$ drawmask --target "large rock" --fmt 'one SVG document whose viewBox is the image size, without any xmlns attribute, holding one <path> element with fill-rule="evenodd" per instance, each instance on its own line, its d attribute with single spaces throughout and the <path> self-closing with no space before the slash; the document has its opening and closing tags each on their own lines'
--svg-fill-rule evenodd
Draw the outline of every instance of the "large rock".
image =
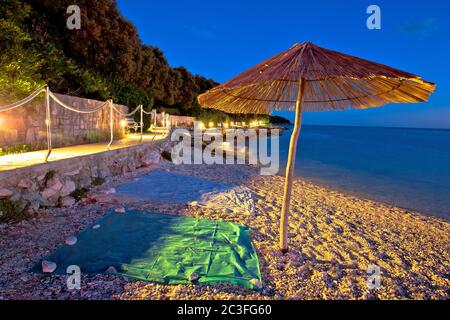
<svg viewBox="0 0 450 320">
<path fill-rule="evenodd" d="M 76 202 L 77 201 L 73 198 L 69 196 L 67 196 L 61 199 L 61 206 L 64 207 L 69 207 L 73 206 Z"/>
<path fill-rule="evenodd" d="M 63 197 L 69 196 L 70 194 L 76 190 L 76 184 L 70 179 L 66 179 L 64 184 L 60 191 L 60 196 Z"/>
<path fill-rule="evenodd" d="M 154 150 L 151 150 L 142 156 L 141 161 L 142 165 L 146 166 L 150 166 L 158 164 L 161 160 L 161 156 L 160 153 Z"/>
<path fill-rule="evenodd" d="M 34 183 L 29 179 L 22 179 L 17 186 L 18 188 L 23 189 L 32 189 L 34 187 Z"/>
<path fill-rule="evenodd" d="M 63 188 L 64 186 L 64 182 L 57 176 L 55 176 L 48 180 L 46 184 L 46 188 L 40 193 L 42 197 L 50 202 L 50 204 L 54 206 L 58 204 L 60 196 L 60 192 Z"/>
<path fill-rule="evenodd" d="M 0 191 L 0 199 L 3 199 L 11 197 L 13 194 L 14 193 L 10 190 L 3 188 L 1 188 Z"/>
</svg>

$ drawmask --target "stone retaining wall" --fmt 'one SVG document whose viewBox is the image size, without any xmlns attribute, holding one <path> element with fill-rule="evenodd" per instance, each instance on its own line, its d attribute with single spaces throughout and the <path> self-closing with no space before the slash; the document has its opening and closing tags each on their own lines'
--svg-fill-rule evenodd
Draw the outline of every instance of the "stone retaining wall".
<svg viewBox="0 0 450 320">
<path fill-rule="evenodd" d="M 196 118 L 194 117 L 184 116 L 170 115 L 170 119 L 172 127 L 193 127 L 196 120 Z M 160 114 L 156 114 L 156 119 L 157 123 L 162 123 L 163 119 L 163 117 L 162 113 L 158 113 Z"/>
<path fill-rule="evenodd" d="M 170 141 L 167 139 L 154 142 L 148 142 L 125 148 L 112 150 L 90 155 L 67 159 L 4 171 L 0 171 L 0 201 L 18 202 L 21 210 L 26 210 L 30 213 L 34 213 L 41 207 L 71 206 L 75 203 L 74 192 L 83 188 L 91 187 L 96 178 L 107 179 L 111 177 L 122 175 L 142 167 L 151 166 L 158 163 L 161 158 L 161 151 L 170 148 Z"/>
<path fill-rule="evenodd" d="M 73 112 L 62 107 L 51 99 L 51 111 L 52 141 L 54 147 L 59 147 L 75 145 L 86 143 L 105 141 L 109 139 L 110 132 L 109 121 L 109 108 L 106 107 L 100 111 L 90 114 L 82 114 Z M 44 95 L 41 94 L 38 98 L 27 104 L 14 110 L 0 113 L 0 148 L 20 144 L 26 144 L 34 150 L 45 148 L 47 142 L 46 137 L 45 112 Z M 67 95 L 55 94 L 64 103 L 77 109 L 86 110 L 90 110 L 104 103 L 99 101 L 89 99 L 85 99 Z M 122 135 L 122 130 L 120 126 L 121 117 L 116 113 L 114 119 L 115 136 L 120 138 Z M 128 112 L 128 107 L 120 105 L 115 105 L 123 112 Z"/>
</svg>

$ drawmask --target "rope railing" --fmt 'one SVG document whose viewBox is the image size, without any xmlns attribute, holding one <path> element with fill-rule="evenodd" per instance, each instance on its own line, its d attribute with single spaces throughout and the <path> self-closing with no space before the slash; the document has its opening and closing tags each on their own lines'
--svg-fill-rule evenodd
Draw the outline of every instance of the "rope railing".
<svg viewBox="0 0 450 320">
<path fill-rule="evenodd" d="M 105 103 L 94 109 L 90 110 L 80 110 L 67 105 L 60 100 L 54 93 L 50 92 L 50 97 L 62 107 L 74 112 L 84 114 L 88 114 L 97 112 L 101 110 L 105 107 L 107 106 L 110 101 L 111 100 L 106 101 Z"/>
<path fill-rule="evenodd" d="M 114 140 L 114 112 L 115 112 L 124 117 L 128 117 L 133 116 L 136 112 L 140 111 L 140 139 L 139 143 L 141 143 L 143 139 L 143 115 L 150 115 L 154 113 L 151 111 L 149 112 L 145 111 L 142 105 L 137 106 L 131 113 L 125 113 L 115 106 L 111 99 L 99 106 L 91 110 L 81 110 L 68 105 L 63 102 L 52 92 L 48 86 L 46 86 L 37 90 L 27 97 L 17 102 L 4 106 L 0 106 L 0 112 L 10 111 L 22 106 L 36 98 L 40 94 L 44 92 L 45 94 L 45 100 L 46 118 L 45 120 L 47 140 L 47 152 L 45 157 L 45 161 L 47 163 L 52 151 L 51 113 L 50 99 L 53 99 L 57 104 L 66 109 L 76 113 L 85 114 L 89 114 L 101 111 L 106 107 L 109 107 L 110 124 L 110 140 L 105 150 L 109 150 Z M 162 137 L 166 137 L 166 133 L 165 135 Z M 151 140 L 153 141 L 155 137 Z"/>
<path fill-rule="evenodd" d="M 27 97 L 15 103 L 4 106 L 0 106 L 0 112 L 7 111 L 17 108 L 27 103 L 32 100 L 41 93 L 46 91 L 45 87 L 37 90 L 33 93 Z"/>
</svg>

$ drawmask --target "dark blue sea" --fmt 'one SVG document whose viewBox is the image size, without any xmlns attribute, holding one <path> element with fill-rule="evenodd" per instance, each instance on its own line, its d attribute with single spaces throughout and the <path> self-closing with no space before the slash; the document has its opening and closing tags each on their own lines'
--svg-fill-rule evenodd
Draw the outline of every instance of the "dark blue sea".
<svg viewBox="0 0 450 320">
<path fill-rule="evenodd" d="M 296 175 L 318 184 L 351 194 L 450 220 L 450 130 L 397 128 L 347 127 L 333 126 L 303 126 L 301 133 L 297 152 Z M 291 131 L 284 131 L 280 139 L 280 162 L 283 167 L 286 163 Z"/>
</svg>

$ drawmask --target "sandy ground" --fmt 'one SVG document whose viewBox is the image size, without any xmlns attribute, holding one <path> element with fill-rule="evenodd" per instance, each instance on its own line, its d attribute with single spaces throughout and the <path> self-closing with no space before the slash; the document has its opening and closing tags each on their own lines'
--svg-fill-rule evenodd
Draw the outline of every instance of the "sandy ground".
<svg viewBox="0 0 450 320">
<path fill-rule="evenodd" d="M 290 252 L 284 255 L 277 251 L 279 219 L 284 178 L 260 176 L 255 168 L 244 166 L 176 166 L 164 161 L 158 168 L 231 184 L 237 188 L 233 191 L 212 195 L 203 202 L 175 205 L 102 194 L 99 190 L 93 190 L 89 198 L 70 209 L 57 209 L 43 212 L 35 219 L 0 227 L 0 299 L 262 299 L 449 299 L 450 295 L 450 222 L 367 200 L 356 198 L 300 180 L 295 180 L 290 227 Z M 218 219 L 249 225 L 252 231 L 252 238 L 260 259 L 260 266 L 265 286 L 261 293 L 231 286 L 163 285 L 125 279 L 110 275 L 83 275 L 81 290 L 69 291 L 66 286 L 66 277 L 31 274 L 29 269 L 64 242 L 66 238 L 80 231 L 111 209 L 124 205 L 131 209 L 140 209 L 205 218 Z M 369 291 L 367 269 L 371 264 L 381 268 L 381 287 Z M 110 181 L 98 189 L 106 189 L 146 174 L 150 169 L 142 169 L 124 178 Z"/>
</svg>

